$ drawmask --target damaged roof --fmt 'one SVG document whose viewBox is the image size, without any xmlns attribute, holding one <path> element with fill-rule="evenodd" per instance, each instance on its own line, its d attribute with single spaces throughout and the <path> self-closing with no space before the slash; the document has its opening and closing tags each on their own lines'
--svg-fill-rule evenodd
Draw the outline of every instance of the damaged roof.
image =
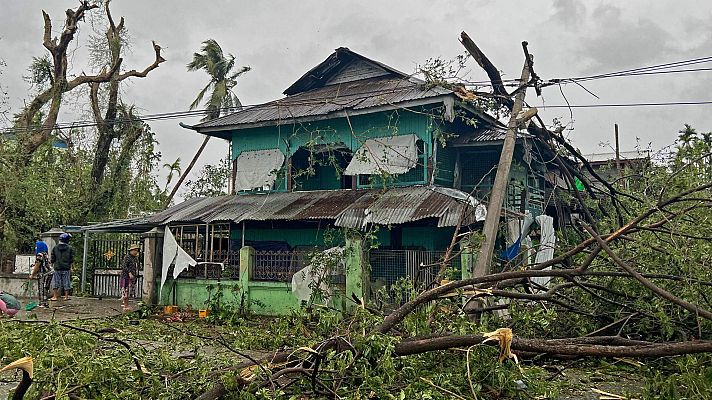
<svg viewBox="0 0 712 400">
<path fill-rule="evenodd" d="M 287 221 L 312 220 L 333 220 L 335 226 L 360 229 L 368 224 L 394 225 L 434 218 L 438 227 L 456 226 L 460 217 L 464 216 L 463 225 L 471 224 L 484 218 L 485 206 L 467 194 L 458 190 L 431 186 L 415 186 L 388 189 L 332 190 L 242 195 L 228 195 L 216 197 L 190 199 L 140 221 L 133 221 L 142 228 L 185 223 L 198 224 L 229 222 L 282 220 Z M 85 227 L 86 232 L 130 227 L 129 221 L 118 221 Z"/>
<path fill-rule="evenodd" d="M 425 82 L 408 75 L 343 47 L 338 49 L 324 61 L 309 71 L 283 92 L 287 97 L 266 103 L 250 107 L 223 117 L 201 123 L 191 127 L 201 133 L 209 133 L 215 136 L 229 138 L 217 131 L 275 125 L 287 122 L 304 122 L 339 117 L 351 116 L 373 111 L 373 108 L 393 109 L 442 102 L 446 97 L 454 100 L 457 96 L 451 90 L 440 87 L 426 87 Z"/>
</svg>

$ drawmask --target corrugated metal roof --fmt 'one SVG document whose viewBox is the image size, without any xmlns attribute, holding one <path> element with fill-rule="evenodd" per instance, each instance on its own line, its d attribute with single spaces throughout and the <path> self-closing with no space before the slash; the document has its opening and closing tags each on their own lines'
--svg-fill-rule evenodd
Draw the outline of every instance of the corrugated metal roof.
<svg viewBox="0 0 712 400">
<path fill-rule="evenodd" d="M 201 123 L 193 127 L 199 131 L 272 121 L 277 123 L 307 117 L 324 116 L 344 110 L 358 110 L 448 95 L 452 95 L 452 91 L 439 87 L 425 88 L 423 82 L 413 78 L 385 76 L 325 86 L 286 97 L 282 99 L 251 107 L 223 117 Z"/>
<path fill-rule="evenodd" d="M 448 141 L 455 145 L 464 145 L 476 143 L 499 141 L 503 141 L 506 134 L 506 126 L 500 129 L 489 127 L 482 128 L 475 128 L 468 132 L 460 134 L 456 137 Z M 527 133 L 519 131 L 516 138 L 533 138 L 533 136 Z"/>
<path fill-rule="evenodd" d="M 179 204 L 151 217 L 150 222 L 158 225 L 182 223 L 201 223 L 279 220 L 302 220 L 319 219 L 334 220 L 336 226 L 362 228 L 367 222 L 383 225 L 400 224 L 430 218 L 438 218 L 438 226 L 454 226 L 465 208 L 473 208 L 466 202 L 428 187 L 418 186 L 388 189 L 316 191 L 260 194 L 193 199 L 184 204 Z M 475 222 L 474 215 L 466 220 L 467 225 Z"/>
<path fill-rule="evenodd" d="M 631 151 L 623 151 L 619 152 L 620 160 L 640 160 L 645 159 L 650 157 L 650 152 L 646 150 L 635 150 Z M 592 163 L 603 163 L 616 160 L 616 152 L 611 152 L 609 153 L 596 153 L 584 155 L 587 160 Z"/>
<path fill-rule="evenodd" d="M 438 227 L 455 226 L 463 215 L 463 224 L 468 225 L 476 222 L 476 211 L 484 212 L 484 206 L 464 192 L 451 188 L 412 186 L 385 190 L 373 189 L 292 192 L 245 195 L 230 195 L 208 198 L 195 198 L 171 207 L 148 218 L 113 222 L 89 226 L 84 230 L 100 230 L 129 231 L 134 223 L 145 231 L 157 226 L 186 223 L 197 224 L 228 222 L 284 220 L 294 221 L 307 220 L 333 220 L 335 226 L 360 229 L 368 224 L 395 225 L 427 219 L 437 219 Z"/>
<path fill-rule="evenodd" d="M 348 65 L 359 61 L 364 62 L 386 73 L 407 78 L 408 75 L 387 65 L 361 55 L 345 47 L 339 47 L 328 57 L 322 62 L 307 72 L 282 93 L 286 95 L 291 95 L 307 91 L 324 85 L 334 77 L 344 70 Z"/>
</svg>

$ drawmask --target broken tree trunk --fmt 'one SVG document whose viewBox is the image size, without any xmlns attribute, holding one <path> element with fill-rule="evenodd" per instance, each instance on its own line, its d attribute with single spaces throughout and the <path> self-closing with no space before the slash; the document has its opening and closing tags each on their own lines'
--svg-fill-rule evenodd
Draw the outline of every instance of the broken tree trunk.
<svg viewBox="0 0 712 400">
<path fill-rule="evenodd" d="M 167 198 L 164 204 L 164 208 L 168 208 L 172 200 L 185 179 L 192 169 L 196 163 L 210 139 L 212 137 L 206 135 L 205 139 L 189 164 L 180 177 L 178 181 Z"/>
</svg>

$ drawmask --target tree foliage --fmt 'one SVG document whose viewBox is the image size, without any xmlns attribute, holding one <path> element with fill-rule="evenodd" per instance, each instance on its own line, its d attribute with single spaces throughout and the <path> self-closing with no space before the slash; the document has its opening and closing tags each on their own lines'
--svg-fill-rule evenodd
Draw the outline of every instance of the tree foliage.
<svg viewBox="0 0 712 400">
<path fill-rule="evenodd" d="M 231 54 L 225 55 L 216 40 L 208 39 L 202 43 L 201 51 L 193 54 L 193 60 L 186 66 L 189 71 L 204 70 L 210 77 L 210 81 L 198 94 L 196 98 L 190 105 L 191 110 L 199 107 L 208 92 L 210 92 L 209 96 L 205 101 L 207 111 L 204 120 L 208 120 L 216 118 L 223 114 L 242 108 L 242 104 L 233 91 L 237 83 L 237 78 L 251 69 L 246 65 L 235 72 L 235 57 Z"/>
<path fill-rule="evenodd" d="M 211 197 L 225 195 L 227 194 L 226 182 L 228 182 L 231 172 L 230 165 L 227 160 L 220 160 L 216 165 L 207 164 L 203 168 L 195 179 L 186 181 L 187 192 L 184 196 L 185 198 L 202 197 Z"/>
<path fill-rule="evenodd" d="M 160 158 L 155 137 L 149 126 L 137 117 L 133 106 L 121 98 L 120 82 L 133 78 L 143 78 L 165 61 L 160 54 L 160 47 L 154 43 L 155 61 L 143 70 L 122 70 L 123 54 L 127 41 L 124 19 L 113 21 L 107 0 L 96 25 L 98 30 L 88 44 L 94 74 L 71 75 L 72 66 L 67 56 L 69 44 L 77 41 L 76 34 L 86 15 L 100 6 L 83 1 L 78 8 L 67 10 L 63 28 L 58 37 L 53 38 L 52 21 L 46 12 L 43 44 L 48 54 L 34 58 L 24 79 L 33 87 L 32 97 L 15 116 L 10 131 L 0 142 L 0 172 L 6 177 L 0 185 L 0 253 L 5 254 L 28 250 L 38 233 L 58 225 L 78 225 L 93 221 L 121 218 L 156 210 L 166 195 L 157 187 L 155 174 Z M 60 129 L 56 124 L 59 111 L 70 105 L 91 109 L 96 126 L 73 129 Z M 81 96 L 65 96 L 69 92 L 88 95 L 84 103 Z M 60 142 L 62 148 L 55 147 Z"/>
</svg>

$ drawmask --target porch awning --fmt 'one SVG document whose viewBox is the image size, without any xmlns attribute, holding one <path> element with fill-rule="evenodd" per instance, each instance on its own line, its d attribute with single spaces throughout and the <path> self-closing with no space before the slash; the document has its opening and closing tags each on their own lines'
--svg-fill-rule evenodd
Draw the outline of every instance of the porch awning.
<svg viewBox="0 0 712 400">
<path fill-rule="evenodd" d="M 391 174 L 401 174 L 406 172 L 416 166 L 418 159 L 416 142 L 417 138 L 415 134 L 408 134 L 388 137 L 368 139 L 364 142 L 363 146 L 358 149 L 344 172 L 345 175 L 374 174 L 388 173 Z"/>
<path fill-rule="evenodd" d="M 236 170 L 235 189 L 239 191 L 267 187 L 272 187 L 276 178 L 276 173 L 283 165 L 285 158 L 284 154 L 278 149 L 270 149 L 268 150 L 246 151 L 240 153 L 236 160 Z"/>
<path fill-rule="evenodd" d="M 189 200 L 184 204 L 179 204 L 151 217 L 151 221 L 160 225 L 169 225 L 185 223 L 200 224 L 251 221 L 282 221 L 333 220 L 335 226 L 360 229 L 369 224 L 385 225 L 402 224 L 427 219 L 435 219 L 438 226 L 455 226 L 460 218 L 464 218 L 463 226 L 483 220 L 485 212 L 485 206 L 464 192 L 453 189 L 446 190 L 435 186 L 414 186 L 385 189 L 343 190 L 274 193 L 224 196 Z"/>
</svg>

